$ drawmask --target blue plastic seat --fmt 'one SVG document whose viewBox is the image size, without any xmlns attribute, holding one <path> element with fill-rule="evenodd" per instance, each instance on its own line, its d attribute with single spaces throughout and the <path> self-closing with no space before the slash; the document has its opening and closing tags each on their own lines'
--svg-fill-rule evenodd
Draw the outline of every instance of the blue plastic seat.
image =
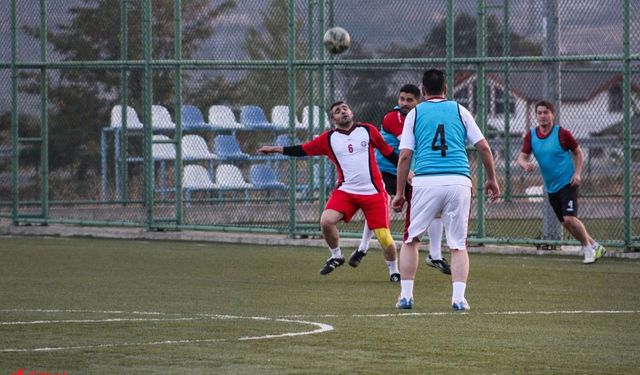
<svg viewBox="0 0 640 375">
<path fill-rule="evenodd" d="M 236 139 L 233 135 L 217 135 L 214 139 L 214 147 L 215 153 L 219 159 L 223 160 L 236 159 L 248 159 L 249 155 L 241 151 L 239 144 Z"/>
<path fill-rule="evenodd" d="M 274 130 L 277 128 L 275 124 L 268 122 L 268 121 L 264 112 L 259 106 L 251 105 L 241 106 L 240 121 L 246 129 L 261 130 Z"/>
<path fill-rule="evenodd" d="M 286 147 L 284 146 L 299 145 L 300 141 L 295 137 L 294 136 L 293 143 L 290 143 L 290 138 L 289 134 L 280 134 L 275 138 L 274 145 L 279 146 L 281 146 Z"/>
<path fill-rule="evenodd" d="M 183 105 L 182 108 L 182 124 L 183 128 L 206 127 L 211 127 L 211 125 L 206 122 L 200 110 L 196 107 L 192 105 Z"/>
<path fill-rule="evenodd" d="M 266 164 L 255 164 L 251 166 L 250 171 L 249 181 L 256 189 L 281 190 L 287 189 L 285 188 L 288 186 L 278 180 L 276 174 L 270 166 Z"/>
</svg>

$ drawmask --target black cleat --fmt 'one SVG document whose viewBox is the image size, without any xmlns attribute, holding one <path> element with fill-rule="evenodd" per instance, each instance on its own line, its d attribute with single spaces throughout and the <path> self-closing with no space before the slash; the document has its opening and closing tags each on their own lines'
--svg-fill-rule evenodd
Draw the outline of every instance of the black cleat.
<svg viewBox="0 0 640 375">
<path fill-rule="evenodd" d="M 451 273 L 450 265 L 449 265 L 444 257 L 440 260 L 436 260 L 432 259 L 430 255 L 425 259 L 427 265 L 434 268 L 438 269 L 443 273 L 448 275 L 452 274 Z"/>
<path fill-rule="evenodd" d="M 348 262 L 351 267 L 356 267 L 360 264 L 361 260 L 368 254 L 366 252 L 356 249 L 351 255 Z"/>
<path fill-rule="evenodd" d="M 344 264 L 345 260 L 344 257 L 340 257 L 342 258 L 329 258 L 321 269 L 320 272 L 321 275 L 326 275 L 330 273 L 336 268 Z"/>
<path fill-rule="evenodd" d="M 401 279 L 401 275 L 398 273 L 394 273 L 390 275 L 390 282 L 397 283 L 399 283 Z"/>
</svg>

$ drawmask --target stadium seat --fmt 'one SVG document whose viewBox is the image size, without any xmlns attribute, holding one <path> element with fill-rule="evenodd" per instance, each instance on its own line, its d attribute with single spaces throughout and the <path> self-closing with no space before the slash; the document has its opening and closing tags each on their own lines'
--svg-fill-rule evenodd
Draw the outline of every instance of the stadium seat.
<svg viewBox="0 0 640 375">
<path fill-rule="evenodd" d="M 290 143 L 290 138 L 289 134 L 281 134 L 276 137 L 274 141 L 274 145 L 279 146 L 287 146 L 296 145 L 300 144 L 300 141 L 295 137 L 294 136 L 293 143 Z"/>
<path fill-rule="evenodd" d="M 302 113 L 302 128 L 308 129 L 315 133 L 320 133 L 320 110 L 318 106 L 312 106 L 312 122 L 310 121 L 311 119 L 309 115 L 309 106 L 304 106 Z M 324 130 L 331 129 L 332 125 L 326 113 L 323 112 L 324 120 Z"/>
<path fill-rule="evenodd" d="M 240 121 L 246 129 L 259 130 L 275 130 L 276 126 L 268 121 L 264 112 L 259 106 L 252 105 L 241 106 Z"/>
<path fill-rule="evenodd" d="M 153 160 L 159 162 L 159 183 L 160 185 L 159 190 L 162 194 L 162 198 L 166 200 L 166 192 L 172 189 L 166 189 L 167 173 L 167 169 L 166 165 L 167 161 L 172 161 L 176 159 L 176 151 L 174 143 L 165 143 L 172 140 L 168 136 L 162 135 L 153 135 L 152 150 L 152 154 Z M 151 172 L 155 175 L 155 165 Z M 155 176 L 153 179 L 155 187 Z"/>
<path fill-rule="evenodd" d="M 209 108 L 208 113 L 208 120 L 210 125 L 216 128 L 223 129 L 229 129 L 233 130 L 242 128 L 242 124 L 236 121 L 236 118 L 232 111 L 229 107 L 222 105 L 214 105 Z"/>
<path fill-rule="evenodd" d="M 219 159 L 223 160 L 244 159 L 248 159 L 249 155 L 241 151 L 240 147 L 236 139 L 233 135 L 217 135 L 214 139 L 214 149 Z"/>
<path fill-rule="evenodd" d="M 172 140 L 168 136 L 162 135 L 153 135 L 152 152 L 152 156 L 154 160 L 176 160 L 176 152 L 174 144 L 168 143 L 155 143 L 158 141 L 164 142 Z"/>
<path fill-rule="evenodd" d="M 135 110 L 131 107 L 127 106 L 126 116 L 127 120 L 127 129 L 143 129 L 143 124 L 140 120 Z M 110 124 L 112 128 L 122 128 L 122 110 L 120 105 L 116 105 L 112 108 L 111 115 L 111 124 Z"/>
<path fill-rule="evenodd" d="M 540 196 L 543 195 L 543 185 L 538 185 L 540 186 L 533 186 L 526 188 L 525 192 L 528 197 L 528 201 L 531 202 L 542 202 L 544 199 Z"/>
<path fill-rule="evenodd" d="M 193 128 L 211 127 L 211 125 L 205 122 L 204 118 L 200 110 L 196 107 L 192 105 L 183 105 L 182 108 L 182 112 L 181 116 L 182 118 L 182 125 L 184 129 Z"/>
<path fill-rule="evenodd" d="M 249 181 L 256 189 L 275 190 L 283 190 L 288 186 L 278 180 L 276 174 L 270 166 L 266 164 L 255 164 L 251 166 L 250 171 Z"/>
<path fill-rule="evenodd" d="M 236 190 L 244 192 L 245 203 L 248 203 L 248 190 L 254 187 L 253 185 L 245 181 L 240 170 L 235 165 L 225 164 L 219 166 L 216 171 L 216 176 L 214 186 L 218 191 L 220 197 L 223 191 L 232 191 Z"/>
<path fill-rule="evenodd" d="M 152 105 L 152 127 L 155 129 L 175 129 L 175 124 L 172 120 L 168 110 L 164 106 L 158 105 Z"/>
<path fill-rule="evenodd" d="M 285 129 L 289 129 L 289 107 L 280 105 L 278 106 L 274 106 L 272 110 L 271 115 L 272 122 L 276 127 Z M 294 111 L 294 126 L 299 129 L 303 127 L 302 123 L 299 122 Z"/>
<path fill-rule="evenodd" d="M 214 166 L 214 161 L 218 159 L 216 154 L 209 151 L 209 149 L 205 139 L 198 135 L 184 135 L 181 142 L 182 148 L 182 156 L 184 161 L 190 161 L 205 160 L 209 162 L 208 169 L 209 176 L 213 178 L 215 169 Z"/>
<path fill-rule="evenodd" d="M 211 180 L 207 171 L 204 167 L 197 165 L 186 165 L 183 170 L 183 186 L 185 202 L 185 205 L 188 206 L 191 198 L 191 194 L 193 191 L 214 190 L 215 186 Z"/>
<path fill-rule="evenodd" d="M 182 138 L 182 151 L 184 160 L 213 160 L 217 159 L 217 154 L 210 152 L 207 144 L 204 138 L 198 135 L 191 135 L 184 135 Z"/>
</svg>

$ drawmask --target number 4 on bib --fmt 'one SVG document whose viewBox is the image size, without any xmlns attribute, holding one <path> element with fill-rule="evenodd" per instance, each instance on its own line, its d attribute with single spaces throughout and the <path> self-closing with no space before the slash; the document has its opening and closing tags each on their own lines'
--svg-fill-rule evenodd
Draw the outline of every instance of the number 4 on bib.
<svg viewBox="0 0 640 375">
<path fill-rule="evenodd" d="M 445 131 L 444 124 L 439 124 L 438 126 L 432 142 L 432 150 L 441 152 L 441 156 L 444 157 L 446 156 L 446 152 L 448 148 L 446 144 Z M 438 138 L 440 139 L 438 142 Z"/>
</svg>

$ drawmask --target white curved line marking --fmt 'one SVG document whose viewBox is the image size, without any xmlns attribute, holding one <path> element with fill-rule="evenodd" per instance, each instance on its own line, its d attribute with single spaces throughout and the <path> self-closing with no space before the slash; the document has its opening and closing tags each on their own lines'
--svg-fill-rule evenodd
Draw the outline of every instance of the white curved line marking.
<svg viewBox="0 0 640 375">
<path fill-rule="evenodd" d="M 121 318 L 99 319 L 51 320 L 0 322 L 0 325 L 20 325 L 43 324 L 88 323 L 135 322 L 182 321 L 228 319 L 244 319 L 268 321 L 291 323 L 315 326 L 315 330 L 298 332 L 290 332 L 257 336 L 246 336 L 237 338 L 238 341 L 259 340 L 315 334 L 331 331 L 334 327 L 327 324 L 303 320 L 263 317 L 248 317 L 228 315 L 208 314 L 190 314 L 197 316 L 193 318 L 183 317 L 165 319 L 153 318 Z M 227 339 L 179 339 L 174 340 L 155 341 L 151 342 L 125 343 L 73 346 L 26 348 L 0 348 L 0 353 L 19 352 L 46 352 L 70 350 L 80 350 L 135 346 L 148 346 L 205 343 L 231 341 Z M 9 309 L 0 311 L 0 313 L 14 312 L 53 313 L 77 313 L 145 315 L 156 316 L 171 315 L 178 316 L 182 314 L 176 314 L 157 312 L 142 312 L 77 310 L 37 309 Z"/>
<path fill-rule="evenodd" d="M 27 321 L 12 321 L 0 322 L 0 325 L 26 325 L 49 324 L 78 323 L 100 323 L 123 322 L 148 322 L 171 321 L 185 321 L 208 320 L 214 320 L 214 319 L 202 317 L 204 318 L 169 318 L 165 319 L 151 318 L 122 318 L 102 319 L 98 320 L 94 319 L 80 320 L 81 319 L 67 320 L 49 320 Z"/>
</svg>

